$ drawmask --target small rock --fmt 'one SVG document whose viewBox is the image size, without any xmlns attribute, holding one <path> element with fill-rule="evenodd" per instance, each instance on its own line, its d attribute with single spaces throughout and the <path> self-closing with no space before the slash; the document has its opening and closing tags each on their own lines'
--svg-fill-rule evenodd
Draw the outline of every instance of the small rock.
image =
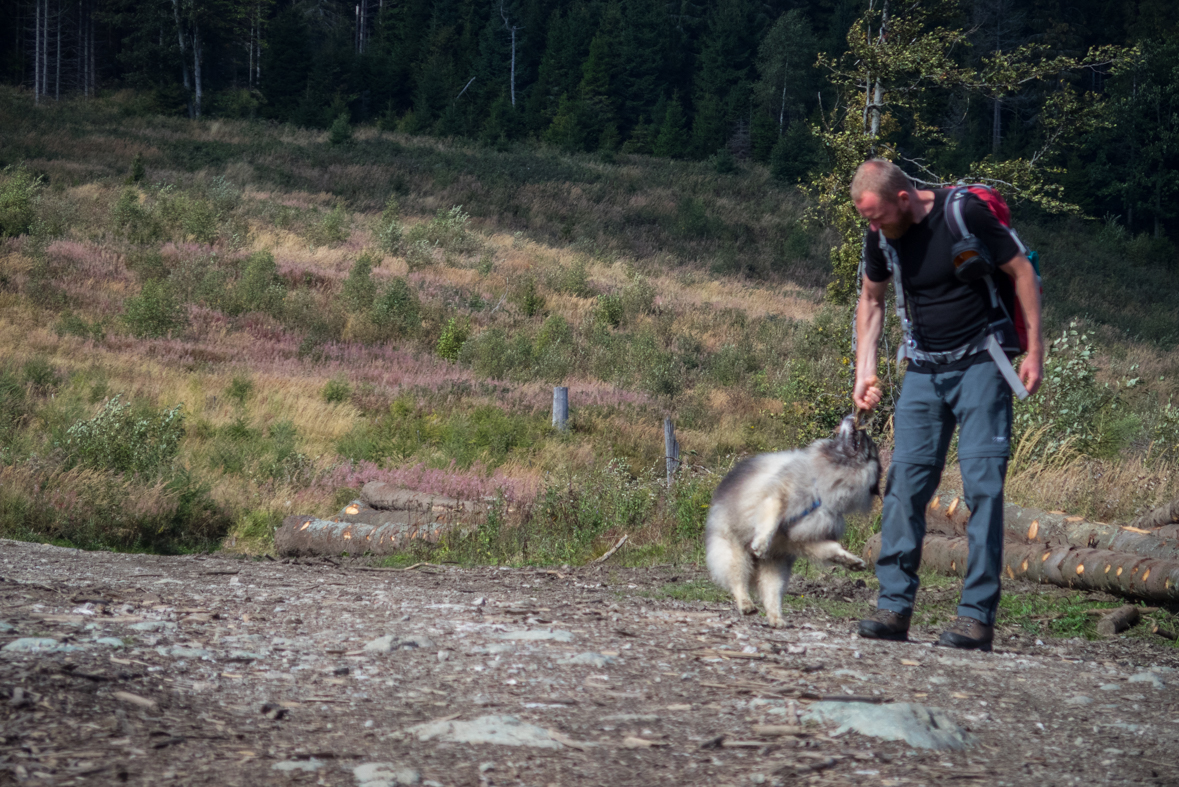
<svg viewBox="0 0 1179 787">
<path fill-rule="evenodd" d="M 603 668 L 609 664 L 614 663 L 615 659 L 604 655 L 592 652 L 586 652 L 573 656 L 556 661 L 560 665 L 587 665 L 596 668 Z"/>
<path fill-rule="evenodd" d="M 437 653 L 437 658 L 439 662 L 444 662 L 449 660 L 451 652 L 447 650 L 442 650 Z"/>
<path fill-rule="evenodd" d="M 975 737 L 955 724 L 944 711 L 914 703 L 896 703 L 883 705 L 855 702 L 839 702 L 821 701 L 811 705 L 803 720 L 839 724 L 836 735 L 852 730 L 861 734 L 889 740 L 903 740 L 915 748 L 960 750 L 975 744 Z"/>
<path fill-rule="evenodd" d="M 572 633 L 564 630 L 546 629 L 534 629 L 536 630 L 514 631 L 506 632 L 496 635 L 498 639 L 516 641 L 547 641 L 570 642 L 573 637 Z"/>
<path fill-rule="evenodd" d="M 850 677 L 857 680 L 867 682 L 871 680 L 871 678 L 863 673 L 854 670 L 846 669 L 839 669 L 834 671 L 834 676 L 841 676 Z"/>
<path fill-rule="evenodd" d="M 274 720 L 280 720 L 286 717 L 288 713 L 287 709 L 272 703 L 267 703 L 262 706 L 261 711 L 266 718 Z"/>
<path fill-rule="evenodd" d="M 187 658 L 198 659 L 211 658 L 213 654 L 208 649 L 192 648 L 188 648 L 180 646 L 172 646 L 171 648 L 161 647 L 157 648 L 157 652 L 161 655 L 177 658 Z"/>
<path fill-rule="evenodd" d="M 487 602 L 486 597 L 478 597 L 472 602 L 472 606 L 479 607 L 485 606 Z"/>
<path fill-rule="evenodd" d="M 1109 683 L 1100 686 L 1099 685 L 1099 689 L 1103 691 L 1118 691 L 1121 687 L 1119 684 Z"/>
<path fill-rule="evenodd" d="M 1148 683 L 1156 689 L 1163 689 L 1165 685 L 1163 680 L 1157 675 L 1149 671 L 1144 671 L 1131 676 L 1127 681 L 1131 683 Z"/>
<path fill-rule="evenodd" d="M 409 638 L 401 639 L 396 646 L 400 649 L 411 649 L 415 648 L 428 649 L 433 649 L 436 645 L 429 637 L 423 636 L 413 636 Z"/>
<path fill-rule="evenodd" d="M 59 645 L 59 641 L 52 638 L 45 638 L 33 637 L 31 638 L 22 638 L 9 642 L 0 649 L 5 652 L 40 652 L 52 650 Z"/>
<path fill-rule="evenodd" d="M 604 716 L 599 720 L 604 723 L 610 722 L 621 723 L 656 723 L 660 721 L 661 717 L 655 714 L 646 714 L 621 713 Z"/>
<path fill-rule="evenodd" d="M 366 763 L 354 768 L 353 773 L 360 787 L 394 787 L 398 785 L 415 785 L 421 782 L 421 774 L 412 768 L 400 767 L 390 763 Z"/>
<path fill-rule="evenodd" d="M 391 635 L 386 635 L 367 643 L 363 648 L 363 652 L 367 653 L 386 654 L 393 651 L 397 640 L 395 636 Z"/>
<path fill-rule="evenodd" d="M 142 621 L 136 623 L 130 624 L 129 628 L 136 631 L 151 632 L 163 631 L 176 628 L 176 624 L 168 621 Z"/>
<path fill-rule="evenodd" d="M 1083 695 L 1078 695 L 1065 700 L 1065 704 L 1081 706 L 1089 705 L 1093 703 L 1092 699 Z"/>
<path fill-rule="evenodd" d="M 448 742 L 477 744 L 482 743 L 555 749 L 562 749 L 562 744 L 553 738 L 547 730 L 538 726 L 522 722 L 514 716 L 503 715 L 482 716 L 471 721 L 444 721 L 421 724 L 408 728 L 407 732 L 424 741 L 435 740 Z"/>
<path fill-rule="evenodd" d="M 495 769 L 495 763 L 490 761 L 479 764 L 479 773 L 486 773 Z"/>
<path fill-rule="evenodd" d="M 15 626 L 5 621 L 0 621 L 0 634 L 9 633 L 15 630 Z"/>
<path fill-rule="evenodd" d="M 326 763 L 314 758 L 306 760 L 289 760 L 276 763 L 272 766 L 272 770 L 287 772 L 299 771 L 306 772 L 314 772 L 324 767 Z"/>
<path fill-rule="evenodd" d="M 477 693 L 472 698 L 472 703 L 477 706 L 487 706 L 493 704 L 492 699 L 487 694 Z"/>
<path fill-rule="evenodd" d="M 121 639 L 114 637 L 102 637 L 94 640 L 95 644 L 101 644 L 110 647 L 119 648 L 126 647 L 126 645 Z"/>
</svg>

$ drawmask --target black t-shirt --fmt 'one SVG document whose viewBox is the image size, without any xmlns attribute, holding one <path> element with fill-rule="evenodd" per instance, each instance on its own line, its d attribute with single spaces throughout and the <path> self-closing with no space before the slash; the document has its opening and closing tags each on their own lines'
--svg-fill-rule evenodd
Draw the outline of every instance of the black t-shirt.
<svg viewBox="0 0 1179 787">
<path fill-rule="evenodd" d="M 918 349 L 934 352 L 950 351 L 966 344 L 983 331 L 991 317 L 990 300 L 985 282 L 961 283 L 955 275 L 950 252 L 955 240 L 946 222 L 945 205 L 950 189 L 934 190 L 934 205 L 922 221 L 911 226 L 900 239 L 885 240 L 896 250 L 900 264 L 904 295 Z M 996 265 L 1006 264 L 1022 251 L 1016 240 L 980 199 L 968 194 L 963 205 L 963 216 L 969 230 L 988 248 Z M 872 282 L 886 282 L 891 276 L 876 230 L 867 234 L 865 273 Z M 992 278 L 1009 315 L 1014 315 L 1014 288 L 1011 278 L 998 271 Z M 930 370 L 930 364 L 910 364 L 910 370 Z M 962 359 L 968 364 L 976 359 Z"/>
</svg>

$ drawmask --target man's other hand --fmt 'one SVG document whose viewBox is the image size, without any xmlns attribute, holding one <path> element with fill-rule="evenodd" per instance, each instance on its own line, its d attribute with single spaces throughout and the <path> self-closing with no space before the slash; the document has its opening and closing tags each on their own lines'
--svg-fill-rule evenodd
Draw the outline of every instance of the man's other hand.
<svg viewBox="0 0 1179 787">
<path fill-rule="evenodd" d="M 1020 364 L 1019 376 L 1029 394 L 1035 394 L 1043 382 L 1043 358 L 1037 353 L 1028 352 Z"/>
</svg>

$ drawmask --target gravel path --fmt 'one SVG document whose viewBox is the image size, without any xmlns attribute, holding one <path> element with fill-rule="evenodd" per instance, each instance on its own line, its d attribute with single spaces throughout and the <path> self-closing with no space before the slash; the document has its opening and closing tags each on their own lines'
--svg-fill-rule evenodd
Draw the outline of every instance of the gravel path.
<svg viewBox="0 0 1179 787">
<path fill-rule="evenodd" d="M 852 637 L 853 623 L 818 612 L 788 613 L 789 629 L 771 630 L 756 619 L 736 620 L 729 604 L 671 600 L 664 589 L 702 577 L 696 569 L 509 569 L 424 566 L 402 572 L 316 563 L 257 562 L 210 556 L 170 557 L 97 553 L 0 540 L 0 784 L 385 785 L 527 785 L 964 784 L 968 785 L 1179 784 L 1179 661 L 1174 651 L 1138 640 L 1037 642 L 1008 631 L 993 655 L 934 649 L 935 630 L 917 631 L 915 643 L 876 643 Z M 942 709 L 933 720 L 970 745 L 960 750 L 929 750 L 807 719 L 838 703 L 863 710 Z M 796 582 L 794 592 L 835 594 L 866 605 L 870 592 L 845 578 Z"/>
</svg>

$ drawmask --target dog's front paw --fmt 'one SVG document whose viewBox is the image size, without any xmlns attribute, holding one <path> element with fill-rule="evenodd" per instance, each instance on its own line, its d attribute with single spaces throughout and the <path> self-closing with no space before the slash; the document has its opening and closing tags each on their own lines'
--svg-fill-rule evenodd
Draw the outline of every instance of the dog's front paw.
<svg viewBox="0 0 1179 787">
<path fill-rule="evenodd" d="M 768 613 L 767 616 L 767 624 L 773 628 L 786 628 L 786 622 L 780 613 L 776 615 Z"/>
<path fill-rule="evenodd" d="M 833 562 L 852 570 L 862 571 L 868 569 L 867 563 L 859 557 L 849 552 L 843 551 L 842 553 L 835 556 Z"/>
<path fill-rule="evenodd" d="M 737 607 L 740 614 L 747 615 L 756 614 L 757 608 L 751 600 L 746 599 L 737 603 Z"/>
<path fill-rule="evenodd" d="M 750 551 L 758 560 L 763 560 L 768 553 L 771 541 L 771 538 L 766 538 L 756 537 L 750 545 Z"/>
</svg>

